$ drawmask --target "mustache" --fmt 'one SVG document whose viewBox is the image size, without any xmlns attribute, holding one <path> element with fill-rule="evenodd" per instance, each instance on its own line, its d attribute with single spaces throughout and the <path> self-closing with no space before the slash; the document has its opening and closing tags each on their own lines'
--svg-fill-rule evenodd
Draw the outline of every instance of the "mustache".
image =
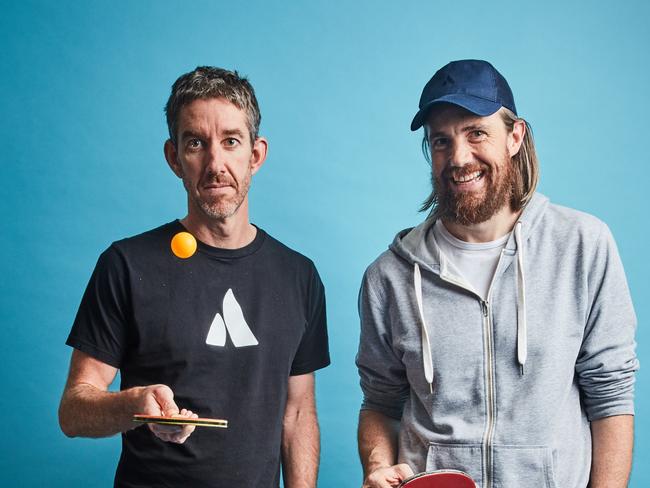
<svg viewBox="0 0 650 488">
<path fill-rule="evenodd" d="M 201 182 L 202 186 L 214 185 L 223 186 L 236 186 L 234 179 L 227 175 L 221 174 L 209 174 Z"/>
</svg>

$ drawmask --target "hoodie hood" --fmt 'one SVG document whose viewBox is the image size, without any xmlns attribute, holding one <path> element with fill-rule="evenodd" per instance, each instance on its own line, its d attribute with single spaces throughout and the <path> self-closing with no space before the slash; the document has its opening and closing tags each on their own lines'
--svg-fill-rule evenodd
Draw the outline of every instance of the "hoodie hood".
<svg viewBox="0 0 650 488">
<path fill-rule="evenodd" d="M 417 264 L 422 268 L 440 274 L 441 268 L 441 260 L 440 251 L 432 236 L 432 228 L 435 223 L 435 219 L 429 218 L 416 227 L 405 229 L 397 233 L 389 248 L 394 253 L 412 264 Z M 534 193 L 531 199 L 524 209 L 517 223 L 521 225 L 522 242 L 526 242 L 541 219 L 549 203 L 548 198 L 539 193 Z M 513 254 L 518 250 L 513 234 L 506 244 L 506 252 Z"/>
<path fill-rule="evenodd" d="M 440 250 L 433 235 L 433 227 L 436 219 L 429 218 L 417 227 L 404 230 L 398 233 L 389 249 L 413 265 L 413 287 L 417 305 L 421 331 L 422 353 L 424 374 L 431 392 L 433 388 L 433 361 L 431 355 L 431 335 L 426 323 L 423 304 L 421 268 L 437 274 L 447 281 L 466 287 L 461 278 L 448 272 L 448 262 Z M 518 219 L 502 253 L 516 255 L 517 269 L 516 277 L 517 281 L 517 359 L 522 376 L 527 358 L 527 332 L 526 299 L 524 265 L 525 244 L 543 215 L 548 205 L 548 198 L 538 193 L 535 193 Z"/>
</svg>

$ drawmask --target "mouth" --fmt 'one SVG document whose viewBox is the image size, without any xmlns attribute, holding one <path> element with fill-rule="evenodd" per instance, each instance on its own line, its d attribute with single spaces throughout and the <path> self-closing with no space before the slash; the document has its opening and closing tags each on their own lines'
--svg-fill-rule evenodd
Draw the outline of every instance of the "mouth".
<svg viewBox="0 0 650 488">
<path fill-rule="evenodd" d="M 469 173 L 458 174 L 454 174 L 450 175 L 449 179 L 453 184 L 454 186 L 465 189 L 473 186 L 481 181 L 485 175 L 485 171 L 480 170 L 476 170 Z"/>
<path fill-rule="evenodd" d="M 234 183 L 229 179 L 215 179 L 217 178 L 206 181 L 201 187 L 203 191 L 219 193 L 235 187 Z"/>
<path fill-rule="evenodd" d="M 232 186 L 231 184 L 227 183 L 216 183 L 214 184 L 205 185 L 204 188 L 206 189 L 215 189 L 228 188 Z"/>
</svg>

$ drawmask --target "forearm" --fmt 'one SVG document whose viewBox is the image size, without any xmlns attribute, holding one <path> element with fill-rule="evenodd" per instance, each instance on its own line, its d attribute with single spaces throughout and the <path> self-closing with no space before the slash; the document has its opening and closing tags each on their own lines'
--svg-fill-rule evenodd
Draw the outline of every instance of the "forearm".
<svg viewBox="0 0 650 488">
<path fill-rule="evenodd" d="M 364 472 L 364 478 L 370 473 L 378 469 L 395 465 L 397 461 L 398 435 L 399 423 L 400 422 L 383 414 L 372 410 L 363 410 L 360 414 L 358 431 L 359 453 Z"/>
<path fill-rule="evenodd" d="M 592 439 L 592 464 L 590 488 L 622 488 L 627 487 L 632 461 L 634 419 L 633 415 L 619 415 L 596 420 L 591 423 Z"/>
<path fill-rule="evenodd" d="M 140 405 L 140 387 L 133 388 L 118 392 L 103 391 L 89 384 L 77 384 L 65 390 L 59 409 L 59 422 L 62 430 L 68 437 L 105 437 L 126 431 L 137 426 L 132 421 L 133 414 L 137 413 Z"/>
<path fill-rule="evenodd" d="M 282 461 L 284 485 L 287 488 L 316 488 L 320 450 L 320 436 L 315 405 L 307 408 L 286 413 L 283 423 L 282 448 Z"/>
</svg>

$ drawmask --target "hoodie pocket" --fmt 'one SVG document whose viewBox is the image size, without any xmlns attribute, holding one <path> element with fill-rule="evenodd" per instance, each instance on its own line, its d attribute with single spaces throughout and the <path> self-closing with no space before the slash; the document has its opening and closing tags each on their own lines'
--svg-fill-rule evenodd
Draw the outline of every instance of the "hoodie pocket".
<svg viewBox="0 0 650 488">
<path fill-rule="evenodd" d="M 493 487 L 498 488 L 523 487 L 548 488 L 557 488 L 553 468 L 553 460 L 551 448 L 541 446 L 519 446 L 497 445 L 493 447 L 494 471 L 494 480 Z"/>
<path fill-rule="evenodd" d="M 456 469 L 464 472 L 470 475 L 479 486 L 483 486 L 482 477 L 482 449 L 480 444 L 442 444 L 430 443 L 426 464 L 426 471 L 431 471 L 439 469 Z"/>
</svg>

